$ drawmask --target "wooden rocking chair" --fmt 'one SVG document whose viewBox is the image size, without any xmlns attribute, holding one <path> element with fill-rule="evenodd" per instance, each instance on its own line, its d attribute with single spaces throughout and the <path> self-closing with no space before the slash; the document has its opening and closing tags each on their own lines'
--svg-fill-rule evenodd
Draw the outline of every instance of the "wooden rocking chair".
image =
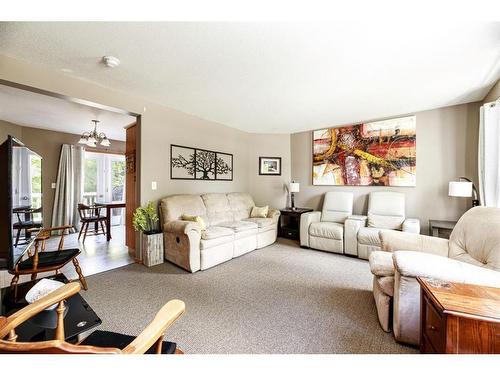
<svg viewBox="0 0 500 375">
<path fill-rule="evenodd" d="M 165 331 L 185 312 L 185 303 L 179 300 L 171 300 L 163 306 L 149 325 L 136 337 L 103 331 L 95 331 L 85 339 L 77 344 L 73 344 L 65 341 L 64 324 L 65 300 L 80 291 L 80 284 L 73 282 L 63 286 L 32 304 L 27 306 L 8 317 L 0 316 L 0 353 L 49 354 L 172 354 L 182 354 L 181 350 L 177 348 L 175 343 L 162 341 Z M 15 330 L 21 324 L 56 303 L 57 325 L 54 340 L 39 342 L 18 342 Z"/>
<path fill-rule="evenodd" d="M 15 287 L 19 280 L 20 275 L 31 274 L 31 280 L 36 280 L 38 273 L 54 271 L 58 273 L 61 268 L 71 261 L 72 261 L 83 289 L 87 290 L 87 284 L 79 264 L 77 257 L 80 253 L 80 249 L 63 249 L 64 243 L 64 236 L 72 227 L 68 225 L 46 228 L 41 229 L 36 238 L 32 247 L 27 252 L 28 258 L 23 257 L 17 261 L 13 269 L 8 272 L 14 275 L 11 283 L 11 287 Z M 61 232 L 57 251 L 45 251 L 47 240 L 52 237 L 54 232 Z"/>
</svg>

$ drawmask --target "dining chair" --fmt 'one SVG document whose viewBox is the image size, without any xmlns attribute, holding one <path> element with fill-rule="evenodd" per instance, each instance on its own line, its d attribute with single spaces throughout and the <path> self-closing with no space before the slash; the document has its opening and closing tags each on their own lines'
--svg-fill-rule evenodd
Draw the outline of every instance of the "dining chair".
<svg viewBox="0 0 500 375">
<path fill-rule="evenodd" d="M 83 242 L 84 244 L 87 235 L 101 235 L 101 234 L 106 235 L 106 223 L 107 219 L 106 215 L 102 215 L 101 210 L 105 209 L 105 206 L 97 204 L 90 206 L 81 203 L 77 205 L 81 224 L 81 226 L 78 238 L 79 241 L 83 233 Z M 93 224 L 93 231 L 89 234 L 88 233 L 89 225 Z"/>
<path fill-rule="evenodd" d="M 72 282 L 67 284 L 7 317 L 0 316 L 0 353 L 20 354 L 184 354 L 174 342 L 163 341 L 166 330 L 185 312 L 185 305 L 183 301 L 177 300 L 171 300 L 162 307 L 148 326 L 136 337 L 108 331 L 94 331 L 86 338 L 75 344 L 65 341 L 64 318 L 66 307 L 64 301 L 80 291 L 80 284 Z M 16 328 L 20 325 L 54 304 L 58 304 L 55 311 L 57 315 L 57 323 L 54 339 L 40 342 L 17 342 Z"/>
</svg>

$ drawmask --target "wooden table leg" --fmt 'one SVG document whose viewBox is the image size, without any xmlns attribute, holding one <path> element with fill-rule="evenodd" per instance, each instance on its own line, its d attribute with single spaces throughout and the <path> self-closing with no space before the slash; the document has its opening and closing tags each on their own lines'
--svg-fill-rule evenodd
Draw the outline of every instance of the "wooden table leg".
<svg viewBox="0 0 500 375">
<path fill-rule="evenodd" d="M 112 237 L 111 236 L 111 208 L 107 206 L 106 209 L 106 218 L 107 216 L 106 225 L 106 231 L 107 241 L 110 241 Z"/>
</svg>

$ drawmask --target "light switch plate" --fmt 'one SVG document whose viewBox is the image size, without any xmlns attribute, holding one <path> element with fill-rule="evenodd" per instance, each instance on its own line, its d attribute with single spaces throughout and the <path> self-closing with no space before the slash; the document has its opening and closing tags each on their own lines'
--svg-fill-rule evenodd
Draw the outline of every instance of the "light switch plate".
<svg viewBox="0 0 500 375">
<path fill-rule="evenodd" d="M 151 186 L 152 190 L 157 190 L 157 183 L 156 181 L 152 181 L 152 182 Z"/>
<path fill-rule="evenodd" d="M 52 189 L 56 189 L 56 183 L 52 182 L 54 183 L 51 183 L 51 187 Z"/>
</svg>

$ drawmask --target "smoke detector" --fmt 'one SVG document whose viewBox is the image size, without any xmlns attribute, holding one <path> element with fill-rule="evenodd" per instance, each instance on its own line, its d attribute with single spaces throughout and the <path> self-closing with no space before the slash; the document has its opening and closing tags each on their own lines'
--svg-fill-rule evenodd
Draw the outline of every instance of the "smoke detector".
<svg viewBox="0 0 500 375">
<path fill-rule="evenodd" d="M 102 61 L 106 66 L 110 68 L 114 68 L 120 65 L 120 60 L 117 58 L 113 56 L 103 56 Z"/>
</svg>

